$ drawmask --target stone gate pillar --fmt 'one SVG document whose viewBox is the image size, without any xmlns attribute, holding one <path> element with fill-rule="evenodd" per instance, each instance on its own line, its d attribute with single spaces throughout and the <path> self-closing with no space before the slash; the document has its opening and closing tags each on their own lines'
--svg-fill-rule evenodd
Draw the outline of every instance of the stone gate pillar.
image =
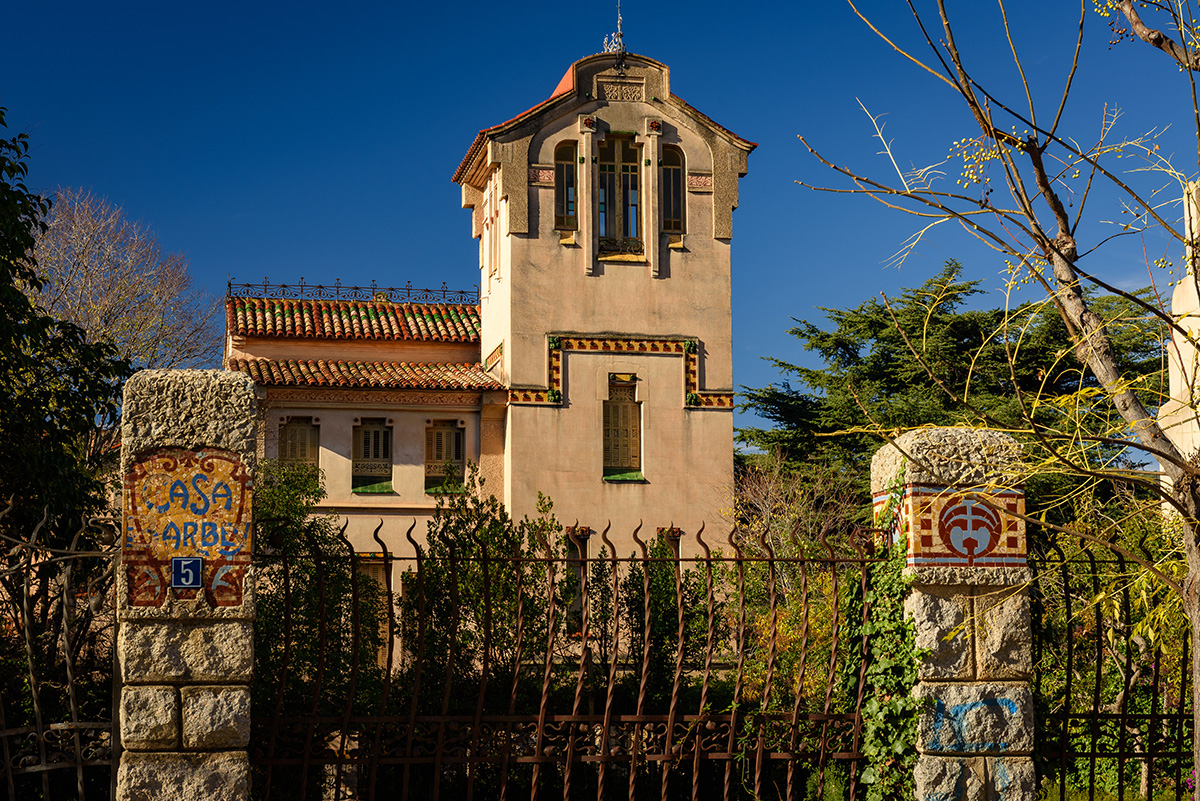
<svg viewBox="0 0 1200 801">
<path fill-rule="evenodd" d="M 929 699 L 919 721 L 916 796 L 919 801 L 1034 801 L 1037 796 L 1032 759 L 1034 744 L 1033 708 L 1030 682 L 1032 666 L 1025 523 L 1008 512 L 1024 513 L 1024 495 L 1015 473 L 1020 449 L 1012 438 L 998 432 L 960 428 L 913 430 L 881 449 L 872 461 L 872 489 L 877 522 L 890 517 L 894 533 L 906 542 L 907 571 L 914 579 L 905 610 L 915 623 L 917 646 L 929 651 L 920 664 L 914 695 Z"/>
<path fill-rule="evenodd" d="M 118 623 L 117 652 L 119 758 L 117 796 L 120 801 L 173 801 L 185 799 L 247 799 L 249 787 L 248 746 L 253 645 L 254 590 L 249 570 L 252 539 L 251 501 L 256 452 L 256 398 L 252 382 L 242 374 L 219 371 L 140 371 L 129 380 L 124 390 L 121 461 L 124 538 L 117 580 Z"/>
</svg>

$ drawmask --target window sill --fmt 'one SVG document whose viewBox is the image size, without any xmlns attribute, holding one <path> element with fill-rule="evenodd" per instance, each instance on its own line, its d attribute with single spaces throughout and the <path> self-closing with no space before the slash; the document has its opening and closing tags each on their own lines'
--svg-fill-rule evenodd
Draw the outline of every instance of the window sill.
<svg viewBox="0 0 1200 801">
<path fill-rule="evenodd" d="M 599 257 L 599 261 L 605 263 L 622 263 L 636 265 L 644 265 L 649 264 L 645 256 L 640 254 L 612 254 L 610 255 L 603 255 Z"/>
<path fill-rule="evenodd" d="M 640 470 L 627 471 L 623 470 L 606 470 L 602 480 L 606 483 L 626 483 L 645 484 L 649 483 Z"/>
<path fill-rule="evenodd" d="M 352 486 L 351 492 L 355 495 L 376 495 L 395 494 L 392 485 L 392 481 L 386 481 L 372 484 L 364 484 L 360 486 Z"/>
</svg>

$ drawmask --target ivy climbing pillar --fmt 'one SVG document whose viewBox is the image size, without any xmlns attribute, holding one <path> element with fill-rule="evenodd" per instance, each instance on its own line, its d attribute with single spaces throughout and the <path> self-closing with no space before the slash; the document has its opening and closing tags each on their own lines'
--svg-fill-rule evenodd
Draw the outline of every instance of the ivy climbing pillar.
<svg viewBox="0 0 1200 801">
<path fill-rule="evenodd" d="M 1033 765 L 1034 725 L 1030 680 L 1032 667 L 1025 522 L 1013 514 L 1024 514 L 1024 496 L 1019 480 L 1019 447 L 1011 437 L 994 431 L 959 428 L 933 428 L 906 433 L 876 453 L 872 463 L 872 485 L 875 519 L 906 543 L 906 572 L 913 582 L 904 608 L 915 628 L 917 646 L 921 653 L 914 696 L 925 700 L 918 723 L 915 784 L 917 801 L 1034 801 L 1037 796 Z"/>
<path fill-rule="evenodd" d="M 256 452 L 256 392 L 248 376 L 224 371 L 157 370 L 138 372 L 127 383 L 124 391 L 121 458 L 124 538 L 117 584 L 118 612 L 117 658 L 119 757 L 116 798 L 120 801 L 183 801 L 193 799 L 248 799 L 249 790 L 248 754 L 253 638 L 254 596 L 250 565 L 252 530 L 251 501 Z"/>
</svg>

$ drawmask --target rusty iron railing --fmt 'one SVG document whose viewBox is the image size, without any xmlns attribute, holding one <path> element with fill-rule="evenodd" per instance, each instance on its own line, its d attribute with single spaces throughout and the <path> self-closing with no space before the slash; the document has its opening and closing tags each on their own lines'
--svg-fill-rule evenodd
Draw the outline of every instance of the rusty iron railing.
<svg viewBox="0 0 1200 801">
<path fill-rule="evenodd" d="M 1049 799 L 1191 799 L 1195 780 L 1192 761 L 1193 738 L 1191 640 L 1186 616 L 1181 612 L 1157 622 L 1145 620 L 1149 607 L 1168 601 L 1166 589 L 1120 553 L 1062 535 L 1029 559 L 1035 576 L 1032 588 L 1034 619 L 1034 691 L 1038 739 L 1037 766 Z"/>
<path fill-rule="evenodd" d="M 338 278 L 333 285 L 309 285 L 301 278 L 297 284 L 273 284 L 265 277 L 262 283 L 236 283 L 231 280 L 227 283 L 227 297 L 251 297 L 326 300 L 385 301 L 395 303 L 440 303 L 477 305 L 479 301 L 479 289 L 457 290 L 449 289 L 444 282 L 440 288 L 416 288 L 409 281 L 402 287 L 380 287 L 373 280 L 368 287 L 352 286 L 342 286 Z"/>
<path fill-rule="evenodd" d="M 116 521 L 94 518 L 68 540 L 61 542 L 45 529 L 45 518 L 24 541 L 0 534 L 5 555 L 0 565 L 0 784 L 10 801 L 112 798 L 113 786 L 113 643 L 115 632 L 113 573 L 117 555 Z"/>
<path fill-rule="evenodd" d="M 838 554 L 829 546 L 821 558 L 778 556 L 767 541 L 748 542 L 732 534 L 720 551 L 702 535 L 666 528 L 649 541 L 633 531 L 629 557 L 619 556 L 608 533 L 569 526 L 558 544 L 544 538 L 532 551 L 499 553 L 480 530 L 432 556 L 407 533 L 408 555 L 397 555 L 376 529 L 377 553 L 355 554 L 344 536 L 341 551 L 258 555 L 258 615 L 251 748 L 254 796 L 260 799 L 531 799 L 572 798 L 741 799 L 855 798 L 860 791 L 862 711 L 869 644 L 865 598 L 875 555 L 868 537 L 858 536 Z"/>
</svg>

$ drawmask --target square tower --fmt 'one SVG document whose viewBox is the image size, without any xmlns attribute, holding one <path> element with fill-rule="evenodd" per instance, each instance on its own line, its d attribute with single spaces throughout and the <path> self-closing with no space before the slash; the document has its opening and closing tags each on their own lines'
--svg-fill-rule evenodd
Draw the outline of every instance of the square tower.
<svg viewBox="0 0 1200 801">
<path fill-rule="evenodd" d="M 484 408 L 480 426 L 481 458 L 503 463 L 503 475 L 492 474 L 488 489 L 501 495 L 514 517 L 533 513 L 539 492 L 550 496 L 561 521 L 598 531 L 608 524 L 623 557 L 640 520 L 644 537 L 669 526 L 726 533 L 733 490 L 730 252 L 733 211 L 753 144 L 722 127 L 671 93 L 668 67 L 644 56 L 620 52 L 585 57 L 571 66 L 548 99 L 507 122 L 481 131 L 454 174 L 480 244 L 481 351 L 488 373 L 507 389 L 507 404 Z"/>
</svg>

